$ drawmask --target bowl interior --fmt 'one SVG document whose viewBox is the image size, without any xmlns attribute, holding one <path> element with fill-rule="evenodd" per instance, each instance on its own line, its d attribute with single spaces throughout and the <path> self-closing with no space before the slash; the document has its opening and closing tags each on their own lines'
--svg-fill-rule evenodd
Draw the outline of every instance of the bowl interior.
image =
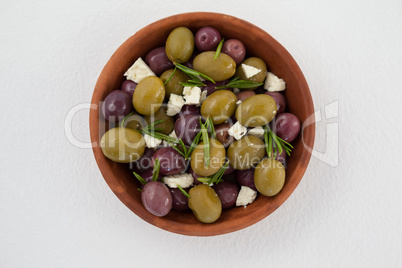
<svg viewBox="0 0 402 268">
<path fill-rule="evenodd" d="M 288 111 L 296 115 L 302 123 L 314 112 L 313 103 L 307 83 L 300 69 L 292 57 L 280 44 L 264 31 L 254 25 L 240 19 L 223 14 L 200 12 L 176 15 L 160 20 L 145 27 L 132 36 L 117 49 L 104 68 L 97 82 L 92 99 L 93 108 L 90 113 L 90 131 L 93 144 L 93 151 L 98 165 L 104 178 L 112 190 L 125 205 L 144 220 L 158 227 L 169 231 L 186 235 L 208 236 L 232 232 L 249 226 L 266 217 L 282 204 L 293 191 L 301 179 L 306 169 L 311 155 L 308 149 L 313 147 L 315 132 L 315 123 L 303 128 L 302 133 L 293 143 L 294 149 L 288 160 L 286 181 L 281 193 L 271 198 L 260 195 L 254 202 L 245 209 L 241 207 L 232 208 L 223 212 L 219 220 L 212 224 L 203 224 L 196 219 L 191 212 L 177 212 L 172 210 L 166 217 L 158 218 L 146 211 L 141 202 L 140 193 L 137 189 L 139 185 L 129 170 L 127 164 L 121 164 L 110 161 L 103 155 L 99 146 L 99 140 L 108 128 L 107 124 L 99 114 L 99 104 L 113 89 L 119 89 L 124 79 L 124 73 L 138 57 L 144 57 L 151 49 L 164 45 L 168 35 L 175 27 L 186 26 L 194 32 L 204 26 L 211 26 L 217 29 L 225 39 L 233 38 L 241 40 L 245 45 L 247 52 L 247 57 L 258 56 L 265 61 L 269 70 L 286 81 L 287 89 L 285 93 L 288 105 Z"/>
</svg>

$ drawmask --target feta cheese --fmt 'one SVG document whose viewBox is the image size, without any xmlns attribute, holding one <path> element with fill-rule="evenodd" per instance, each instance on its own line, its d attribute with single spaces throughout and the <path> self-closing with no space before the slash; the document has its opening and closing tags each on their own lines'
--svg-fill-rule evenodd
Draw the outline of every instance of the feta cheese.
<svg viewBox="0 0 402 268">
<path fill-rule="evenodd" d="M 268 90 L 270 92 L 282 91 L 286 89 L 286 84 L 283 79 L 282 79 L 278 77 L 272 73 L 271 72 L 267 72 L 266 79 L 264 85 L 264 89 Z"/>
<path fill-rule="evenodd" d="M 126 76 L 128 80 L 132 80 L 136 83 L 140 83 L 139 82 L 146 77 L 151 76 L 155 76 L 155 74 L 149 67 L 142 59 L 140 56 L 135 62 L 125 73 L 124 76 Z"/>
<path fill-rule="evenodd" d="M 177 186 L 179 185 L 180 187 L 185 188 L 189 187 L 193 184 L 194 180 L 194 179 L 191 174 L 185 173 L 182 174 L 174 175 L 163 177 L 163 182 L 171 188 L 178 188 Z"/>
<path fill-rule="evenodd" d="M 233 88 L 233 93 L 236 94 L 240 93 L 240 89 L 238 88 Z"/>
<path fill-rule="evenodd" d="M 250 78 L 257 74 L 261 72 L 261 70 L 252 66 L 245 64 L 241 64 L 241 67 L 246 77 L 246 78 Z"/>
<path fill-rule="evenodd" d="M 162 142 L 162 140 L 158 139 L 155 138 L 147 134 L 144 134 L 144 138 L 146 145 L 146 147 L 151 148 L 155 148 L 159 146 Z"/>
<path fill-rule="evenodd" d="M 187 87 L 187 86 L 183 88 L 183 97 L 185 100 L 185 104 L 190 105 L 196 105 L 200 104 L 201 90 L 199 87 Z"/>
<path fill-rule="evenodd" d="M 205 91 L 202 91 L 200 99 L 200 104 L 201 102 L 202 104 L 203 100 L 204 102 L 207 97 L 207 92 L 208 94 L 207 90 L 203 90 Z"/>
<path fill-rule="evenodd" d="M 239 100 L 235 103 L 238 105 L 240 105 L 242 101 L 240 100 Z"/>
<path fill-rule="evenodd" d="M 171 116 L 173 116 L 179 113 L 185 103 L 183 97 L 175 94 L 170 94 L 170 97 L 167 106 L 167 110 L 166 115 Z"/>
<path fill-rule="evenodd" d="M 240 124 L 238 120 L 230 129 L 229 127 L 228 133 L 229 135 L 234 137 L 237 140 L 241 139 L 247 132 L 247 128 Z"/>
<path fill-rule="evenodd" d="M 168 136 L 169 136 L 175 139 L 179 139 L 178 138 L 176 134 L 174 129 Z M 162 145 L 163 143 L 163 146 L 167 147 L 172 145 L 170 144 L 166 141 L 164 139 Z"/>
<path fill-rule="evenodd" d="M 261 127 L 257 127 L 253 128 L 248 131 L 248 135 L 251 135 L 256 136 L 262 138 L 264 137 L 264 129 Z"/>
<path fill-rule="evenodd" d="M 246 207 L 247 205 L 252 203 L 255 199 L 257 195 L 257 191 L 255 191 L 252 189 L 246 186 L 241 186 L 241 188 L 236 201 L 236 206 L 242 206 Z"/>
</svg>

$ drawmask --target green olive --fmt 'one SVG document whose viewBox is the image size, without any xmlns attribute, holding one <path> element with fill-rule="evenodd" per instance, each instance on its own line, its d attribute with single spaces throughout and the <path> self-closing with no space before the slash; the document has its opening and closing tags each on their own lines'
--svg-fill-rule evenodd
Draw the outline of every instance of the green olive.
<svg viewBox="0 0 402 268">
<path fill-rule="evenodd" d="M 183 63 L 189 60 L 192 55 L 194 48 L 194 36 L 192 32 L 188 28 L 184 27 L 178 27 L 173 30 L 169 35 L 167 39 L 165 48 L 167 56 L 172 62 Z"/>
<path fill-rule="evenodd" d="M 265 63 L 262 59 L 255 57 L 250 57 L 242 62 L 242 64 L 245 64 L 256 68 L 261 70 L 260 72 L 253 76 L 249 78 L 247 78 L 245 74 L 241 65 L 241 63 L 237 68 L 235 76 L 238 77 L 242 80 L 255 82 L 260 83 L 264 82 L 267 70 L 266 64 Z M 247 89 L 248 90 L 253 90 L 257 88 L 258 87 L 256 87 Z"/>
<path fill-rule="evenodd" d="M 264 159 L 256 166 L 254 174 L 254 182 L 257 189 L 260 193 L 266 196 L 274 196 L 280 192 L 284 185 L 286 172 L 283 166 L 279 161 L 272 159 Z"/>
<path fill-rule="evenodd" d="M 164 99 L 165 95 L 165 88 L 163 82 L 159 77 L 150 76 L 141 80 L 138 84 L 134 92 L 133 97 L 133 105 L 136 111 L 141 114 L 146 115 L 150 115 L 156 113 L 159 109 Z"/>
<path fill-rule="evenodd" d="M 242 102 L 237 108 L 235 114 L 237 120 L 244 126 L 249 127 L 253 127 L 262 126 L 272 121 L 275 116 L 277 112 L 277 108 L 275 100 L 272 97 L 265 94 L 258 94 L 248 98 Z"/>
<path fill-rule="evenodd" d="M 258 163 L 265 155 L 265 143 L 259 138 L 255 136 L 246 136 L 232 143 L 229 147 L 227 152 L 229 161 L 231 166 L 236 169 L 241 170 L 245 170 L 250 168 L 254 165 Z"/>
<path fill-rule="evenodd" d="M 145 148 L 145 142 L 142 135 L 138 131 L 127 128 L 116 127 L 109 130 L 103 135 L 100 142 L 100 146 L 103 153 L 106 157 L 113 161 L 121 163 L 129 163 L 139 159 L 143 155 Z"/>
<path fill-rule="evenodd" d="M 184 86 L 179 82 L 187 82 L 189 78 L 186 74 L 181 71 L 177 69 L 174 72 L 174 69 L 169 69 L 162 73 L 160 77 L 164 83 L 168 81 L 165 85 L 165 92 L 166 90 L 165 98 L 169 98 L 171 94 L 182 95 L 183 90 Z"/>
<path fill-rule="evenodd" d="M 236 70 L 236 63 L 231 57 L 224 53 L 220 53 L 217 59 L 214 59 L 215 55 L 215 51 L 207 51 L 197 55 L 194 59 L 193 64 L 194 70 L 198 71 L 210 77 L 215 81 L 222 81 L 231 77 L 235 74 Z"/>
<path fill-rule="evenodd" d="M 205 177 L 210 176 L 216 173 L 223 165 L 225 161 L 226 152 L 224 146 L 218 141 L 214 139 L 210 139 L 210 159 L 208 167 L 204 161 L 204 147 L 203 142 L 200 142 L 198 146 L 194 150 L 191 155 L 191 167 L 197 175 Z"/>
<path fill-rule="evenodd" d="M 211 223 L 216 221 L 220 217 L 222 210 L 222 205 L 220 200 L 218 196 L 214 190 L 209 186 L 205 184 L 200 184 L 190 189 L 189 193 L 190 197 L 188 199 L 188 205 L 190 209 L 191 209 L 198 220 L 204 223 Z"/>
<path fill-rule="evenodd" d="M 162 106 L 156 113 L 152 115 L 148 115 L 144 116 L 144 118 L 147 124 L 148 125 L 159 120 L 164 120 L 160 123 L 155 125 L 155 129 L 156 128 L 162 129 L 157 131 L 167 135 L 171 133 L 173 130 L 175 122 L 174 123 L 174 118 L 166 115 L 166 110 L 168 109 L 164 106 Z"/>
<path fill-rule="evenodd" d="M 135 130 L 139 130 L 143 127 L 146 126 L 146 123 L 143 117 L 137 113 L 135 112 L 134 111 L 131 115 L 124 119 L 123 127 L 128 128 Z"/>
<path fill-rule="evenodd" d="M 205 99 L 201 106 L 201 113 L 205 118 L 209 117 L 213 120 L 214 125 L 219 124 L 224 122 L 233 115 L 236 109 L 237 105 L 236 106 L 237 99 L 236 95 L 232 91 L 226 90 L 218 90 L 213 93 Z"/>
</svg>

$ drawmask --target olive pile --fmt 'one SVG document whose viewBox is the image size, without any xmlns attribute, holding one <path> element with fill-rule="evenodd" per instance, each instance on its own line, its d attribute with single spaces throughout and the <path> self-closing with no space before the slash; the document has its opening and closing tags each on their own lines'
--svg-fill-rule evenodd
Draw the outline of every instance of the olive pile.
<svg viewBox="0 0 402 268">
<path fill-rule="evenodd" d="M 165 46 L 153 49 L 145 57 L 145 63 L 140 57 L 125 75 L 127 79 L 118 90 L 113 90 L 104 100 L 101 106 L 103 117 L 116 126 L 107 131 L 99 141 L 103 154 L 112 161 L 129 164 L 129 168 L 134 172 L 133 179 L 137 178 L 141 183 L 140 189 L 142 201 L 146 209 L 155 216 L 165 216 L 173 209 L 181 211 L 191 210 L 197 219 L 206 224 L 218 220 L 223 210 L 235 206 L 244 206 L 253 202 L 258 193 L 271 197 L 279 193 L 285 182 L 286 153 L 290 154 L 290 143 L 297 138 L 300 128 L 300 122 L 296 116 L 286 112 L 286 98 L 279 91 L 284 90 L 284 81 L 268 71 L 266 63 L 258 57 L 246 57 L 246 49 L 241 41 L 234 39 L 224 40 L 216 29 L 204 26 L 194 34 L 188 28 L 178 27 L 169 34 Z M 196 103 L 189 103 L 189 92 L 197 87 Z M 175 113 L 171 107 L 178 107 Z"/>
</svg>

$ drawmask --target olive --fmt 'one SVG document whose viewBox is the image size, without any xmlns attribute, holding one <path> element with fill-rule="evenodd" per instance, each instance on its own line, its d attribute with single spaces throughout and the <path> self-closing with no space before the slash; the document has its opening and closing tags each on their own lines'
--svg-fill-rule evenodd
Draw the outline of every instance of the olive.
<svg viewBox="0 0 402 268">
<path fill-rule="evenodd" d="M 218 141 L 214 139 L 210 139 L 210 157 L 209 164 L 207 167 L 204 157 L 204 141 L 200 142 L 198 146 L 194 150 L 191 155 L 191 168 L 197 175 L 206 177 L 215 174 L 223 165 L 225 161 L 226 152 L 224 146 Z"/>
<path fill-rule="evenodd" d="M 257 94 L 246 99 L 237 107 L 235 115 L 237 120 L 244 126 L 249 127 L 253 127 L 262 126 L 272 121 L 275 116 L 277 112 L 276 102 L 273 98 L 267 95 L 263 94 Z"/>
<path fill-rule="evenodd" d="M 284 185 L 286 172 L 283 166 L 279 161 L 272 159 L 266 159 L 262 160 L 255 169 L 254 176 L 254 182 L 257 189 L 260 193 L 266 196 L 274 196 L 280 192 Z"/>
<path fill-rule="evenodd" d="M 227 152 L 229 161 L 230 163 L 235 169 L 242 170 L 248 169 L 259 162 L 265 155 L 265 145 L 263 141 L 259 138 L 255 136 L 246 136 L 232 143 L 229 147 Z"/>
<path fill-rule="evenodd" d="M 223 144 L 224 147 L 228 147 L 234 141 L 234 137 L 229 135 L 228 132 L 228 130 L 234 125 L 228 122 L 227 123 L 223 123 L 215 126 L 214 128 L 215 128 L 216 139 Z"/>
<path fill-rule="evenodd" d="M 189 78 L 188 76 L 181 71 L 177 69 L 174 72 L 174 69 L 169 69 L 162 73 L 160 77 L 165 84 L 165 93 L 166 91 L 165 98 L 169 99 L 170 95 L 171 94 L 182 95 L 183 90 L 184 86 L 179 82 L 186 82 Z M 165 82 L 168 81 L 167 83 Z"/>
<path fill-rule="evenodd" d="M 198 220 L 204 223 L 211 223 L 216 221 L 220 217 L 222 210 L 222 205 L 220 200 L 218 196 L 214 190 L 209 186 L 205 184 L 200 184 L 190 189 L 189 193 L 190 197 L 188 199 L 188 205 L 190 209 L 191 209 Z"/>
<path fill-rule="evenodd" d="M 236 95 L 232 91 L 226 90 L 218 90 L 206 98 L 201 107 L 201 112 L 202 116 L 211 118 L 214 124 L 219 124 L 224 122 L 233 115 L 236 109 L 237 105 L 236 106 L 237 99 Z"/>
<path fill-rule="evenodd" d="M 216 81 L 222 81 L 230 78 L 235 74 L 236 70 L 236 63 L 231 57 L 224 53 L 220 53 L 217 59 L 214 59 L 215 55 L 215 51 L 207 51 L 197 55 L 194 59 L 193 64 L 194 70 L 198 71 L 208 76 Z"/>
<path fill-rule="evenodd" d="M 143 127 L 146 126 L 146 123 L 143 117 L 137 113 L 135 112 L 134 111 L 131 115 L 124 119 L 123 127 L 128 128 L 135 130 L 139 130 Z"/>
<path fill-rule="evenodd" d="M 165 88 L 163 82 L 159 77 L 150 76 L 141 80 L 138 84 L 134 92 L 132 101 L 135 109 L 138 113 L 145 115 L 150 115 L 156 113 L 159 109 L 164 99 L 165 95 Z"/>
<path fill-rule="evenodd" d="M 121 163 L 127 163 L 132 162 L 138 159 L 143 155 L 145 148 L 145 142 L 142 135 L 138 131 L 127 128 L 123 128 L 117 127 L 109 130 L 103 135 L 100 142 L 100 146 L 103 153 L 106 157 L 113 161 Z"/>
<path fill-rule="evenodd" d="M 161 120 L 163 120 L 162 122 L 155 125 L 154 128 L 159 130 L 157 130 L 157 131 L 167 135 L 171 133 L 173 131 L 174 125 L 174 118 L 166 115 L 166 110 L 167 110 L 166 106 L 161 106 L 160 108 L 155 114 L 149 115 L 144 116 L 145 121 L 148 125 L 154 122 Z"/>
<path fill-rule="evenodd" d="M 184 27 L 178 27 L 173 30 L 169 35 L 167 39 L 165 49 L 166 49 L 166 53 L 168 57 L 172 62 L 183 63 L 189 60 L 193 54 L 194 46 L 194 36 L 192 32 L 188 28 Z"/>
<path fill-rule="evenodd" d="M 242 64 L 245 64 L 256 68 L 262 71 L 253 76 L 248 78 L 247 77 L 243 71 L 243 69 L 241 65 L 238 66 L 236 72 L 235 76 L 238 77 L 242 80 L 255 82 L 260 83 L 264 82 L 267 70 L 267 67 L 265 63 L 262 59 L 255 57 L 250 57 L 243 61 Z M 248 89 L 251 90 L 255 89 L 258 87 L 256 87 Z"/>
</svg>

